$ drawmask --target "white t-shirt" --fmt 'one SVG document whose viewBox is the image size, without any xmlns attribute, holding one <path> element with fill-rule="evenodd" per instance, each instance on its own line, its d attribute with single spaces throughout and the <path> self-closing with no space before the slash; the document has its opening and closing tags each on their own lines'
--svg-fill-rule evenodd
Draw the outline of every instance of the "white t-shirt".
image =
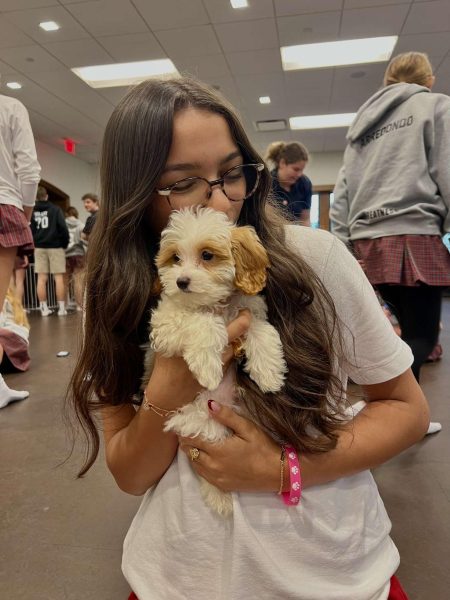
<svg viewBox="0 0 450 600">
<path fill-rule="evenodd" d="M 389 536 L 391 525 L 371 473 L 367 471 L 326 484 L 305 489 L 299 506 L 287 507 L 275 493 L 233 493 L 234 512 L 230 519 L 225 520 L 214 513 L 204 504 L 199 492 L 199 484 L 186 456 L 180 451 L 159 483 L 146 494 L 124 542 L 123 573 L 139 600 L 254 600 L 266 599 L 289 600 L 385 600 L 389 593 L 389 581 L 399 565 L 398 551 Z M 412 352 L 396 335 L 381 309 L 371 287 L 358 264 L 341 242 L 326 232 L 292 225 L 288 227 L 288 240 L 320 277 L 334 301 L 338 313 L 345 325 L 344 334 L 348 355 L 340 366 L 340 376 L 345 386 L 348 374 L 358 384 L 373 384 L 388 380 L 404 372 L 412 363 Z M 353 353 L 353 334 L 357 360 Z"/>
<path fill-rule="evenodd" d="M 27 110 L 22 103 L 14 98 L 0 95 L 0 204 L 12 205 L 22 210 L 22 206 L 33 206 L 35 202 L 37 189 L 40 178 L 41 168 L 37 159 L 34 139 Z"/>
</svg>

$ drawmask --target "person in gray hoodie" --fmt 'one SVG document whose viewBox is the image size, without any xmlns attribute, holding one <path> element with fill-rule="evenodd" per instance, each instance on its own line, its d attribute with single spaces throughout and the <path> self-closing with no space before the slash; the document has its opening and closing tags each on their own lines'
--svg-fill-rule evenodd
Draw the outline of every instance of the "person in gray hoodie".
<svg viewBox="0 0 450 600">
<path fill-rule="evenodd" d="M 66 211 L 66 222 L 69 232 L 69 244 L 65 251 L 66 257 L 66 293 L 69 297 L 70 286 L 73 285 L 73 289 L 75 304 L 70 297 L 68 303 L 68 308 L 81 310 L 82 300 L 82 275 L 85 265 L 85 260 L 86 242 L 83 241 L 82 236 L 84 225 L 78 218 L 79 214 L 77 209 L 73 206 L 69 206 Z"/>
<path fill-rule="evenodd" d="M 450 255 L 440 239 L 450 228 L 450 99 L 447 95 L 431 93 L 434 77 L 428 57 L 422 53 L 410 52 L 392 58 L 385 75 L 384 86 L 361 106 L 347 134 L 348 143 L 334 192 L 335 198 L 330 213 L 333 233 L 350 246 L 362 263 L 369 279 L 399 320 L 403 339 L 411 346 L 414 356 L 413 371 L 418 381 L 421 367 L 433 349 L 438 339 L 442 292 L 450 283 Z"/>
</svg>

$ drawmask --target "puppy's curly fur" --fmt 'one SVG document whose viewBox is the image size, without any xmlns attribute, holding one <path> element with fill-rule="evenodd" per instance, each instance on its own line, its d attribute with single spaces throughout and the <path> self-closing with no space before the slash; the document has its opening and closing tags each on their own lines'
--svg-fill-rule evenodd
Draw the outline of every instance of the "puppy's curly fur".
<svg viewBox="0 0 450 600">
<path fill-rule="evenodd" d="M 229 221 L 224 213 L 205 208 L 174 211 L 161 237 L 160 249 L 156 259 L 162 290 L 161 298 L 151 317 L 151 350 L 148 354 L 145 380 L 148 381 L 152 367 L 152 351 L 167 356 L 181 355 L 194 376 L 207 391 L 200 394 L 193 402 L 179 410 L 177 414 L 166 421 L 165 431 L 172 430 L 185 437 L 199 437 L 210 442 L 220 442 L 232 433 L 208 415 L 207 399 L 213 399 L 223 404 L 235 404 L 234 373 L 232 369 L 223 377 L 222 353 L 228 343 L 227 324 L 236 317 L 240 309 L 248 308 L 252 315 L 251 325 L 241 347 L 245 353 L 243 368 L 263 392 L 276 392 L 282 388 L 287 368 L 279 334 L 267 320 L 267 308 L 264 298 L 257 294 L 264 288 L 269 259 L 252 226 L 238 227 Z M 201 491 L 206 503 L 223 517 L 232 513 L 232 495 L 223 492 L 202 479 Z"/>
</svg>

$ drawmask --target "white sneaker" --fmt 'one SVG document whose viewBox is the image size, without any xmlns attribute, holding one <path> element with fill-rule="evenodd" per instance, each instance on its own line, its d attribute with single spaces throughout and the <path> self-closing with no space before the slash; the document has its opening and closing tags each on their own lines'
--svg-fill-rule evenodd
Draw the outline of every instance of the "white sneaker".
<svg viewBox="0 0 450 600">
<path fill-rule="evenodd" d="M 52 314 L 53 311 L 47 308 L 47 309 L 40 308 L 42 309 L 40 309 L 42 317 L 46 317 Z"/>
<path fill-rule="evenodd" d="M 441 423 L 437 422 L 430 422 L 428 429 L 425 435 L 433 434 L 438 432 L 442 430 L 442 426 Z"/>
<path fill-rule="evenodd" d="M 57 315 L 60 316 L 66 316 L 68 314 L 66 309 L 59 309 Z"/>
</svg>

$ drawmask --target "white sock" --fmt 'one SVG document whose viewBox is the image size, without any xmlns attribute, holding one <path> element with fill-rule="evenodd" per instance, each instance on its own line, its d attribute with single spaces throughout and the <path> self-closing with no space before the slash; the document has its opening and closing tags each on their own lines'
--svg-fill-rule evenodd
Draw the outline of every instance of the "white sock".
<svg viewBox="0 0 450 600">
<path fill-rule="evenodd" d="M 0 376 L 0 409 L 5 407 L 11 402 L 17 401 L 25 399 L 29 396 L 29 391 L 19 391 L 13 390 L 9 388 L 1 375 Z"/>
<path fill-rule="evenodd" d="M 65 309 L 65 302 L 63 301 L 58 301 L 58 308 L 60 311 L 64 311 Z"/>
<path fill-rule="evenodd" d="M 49 310 L 48 308 L 47 301 L 43 301 L 41 302 L 40 303 L 40 309 L 45 312 Z"/>
</svg>

